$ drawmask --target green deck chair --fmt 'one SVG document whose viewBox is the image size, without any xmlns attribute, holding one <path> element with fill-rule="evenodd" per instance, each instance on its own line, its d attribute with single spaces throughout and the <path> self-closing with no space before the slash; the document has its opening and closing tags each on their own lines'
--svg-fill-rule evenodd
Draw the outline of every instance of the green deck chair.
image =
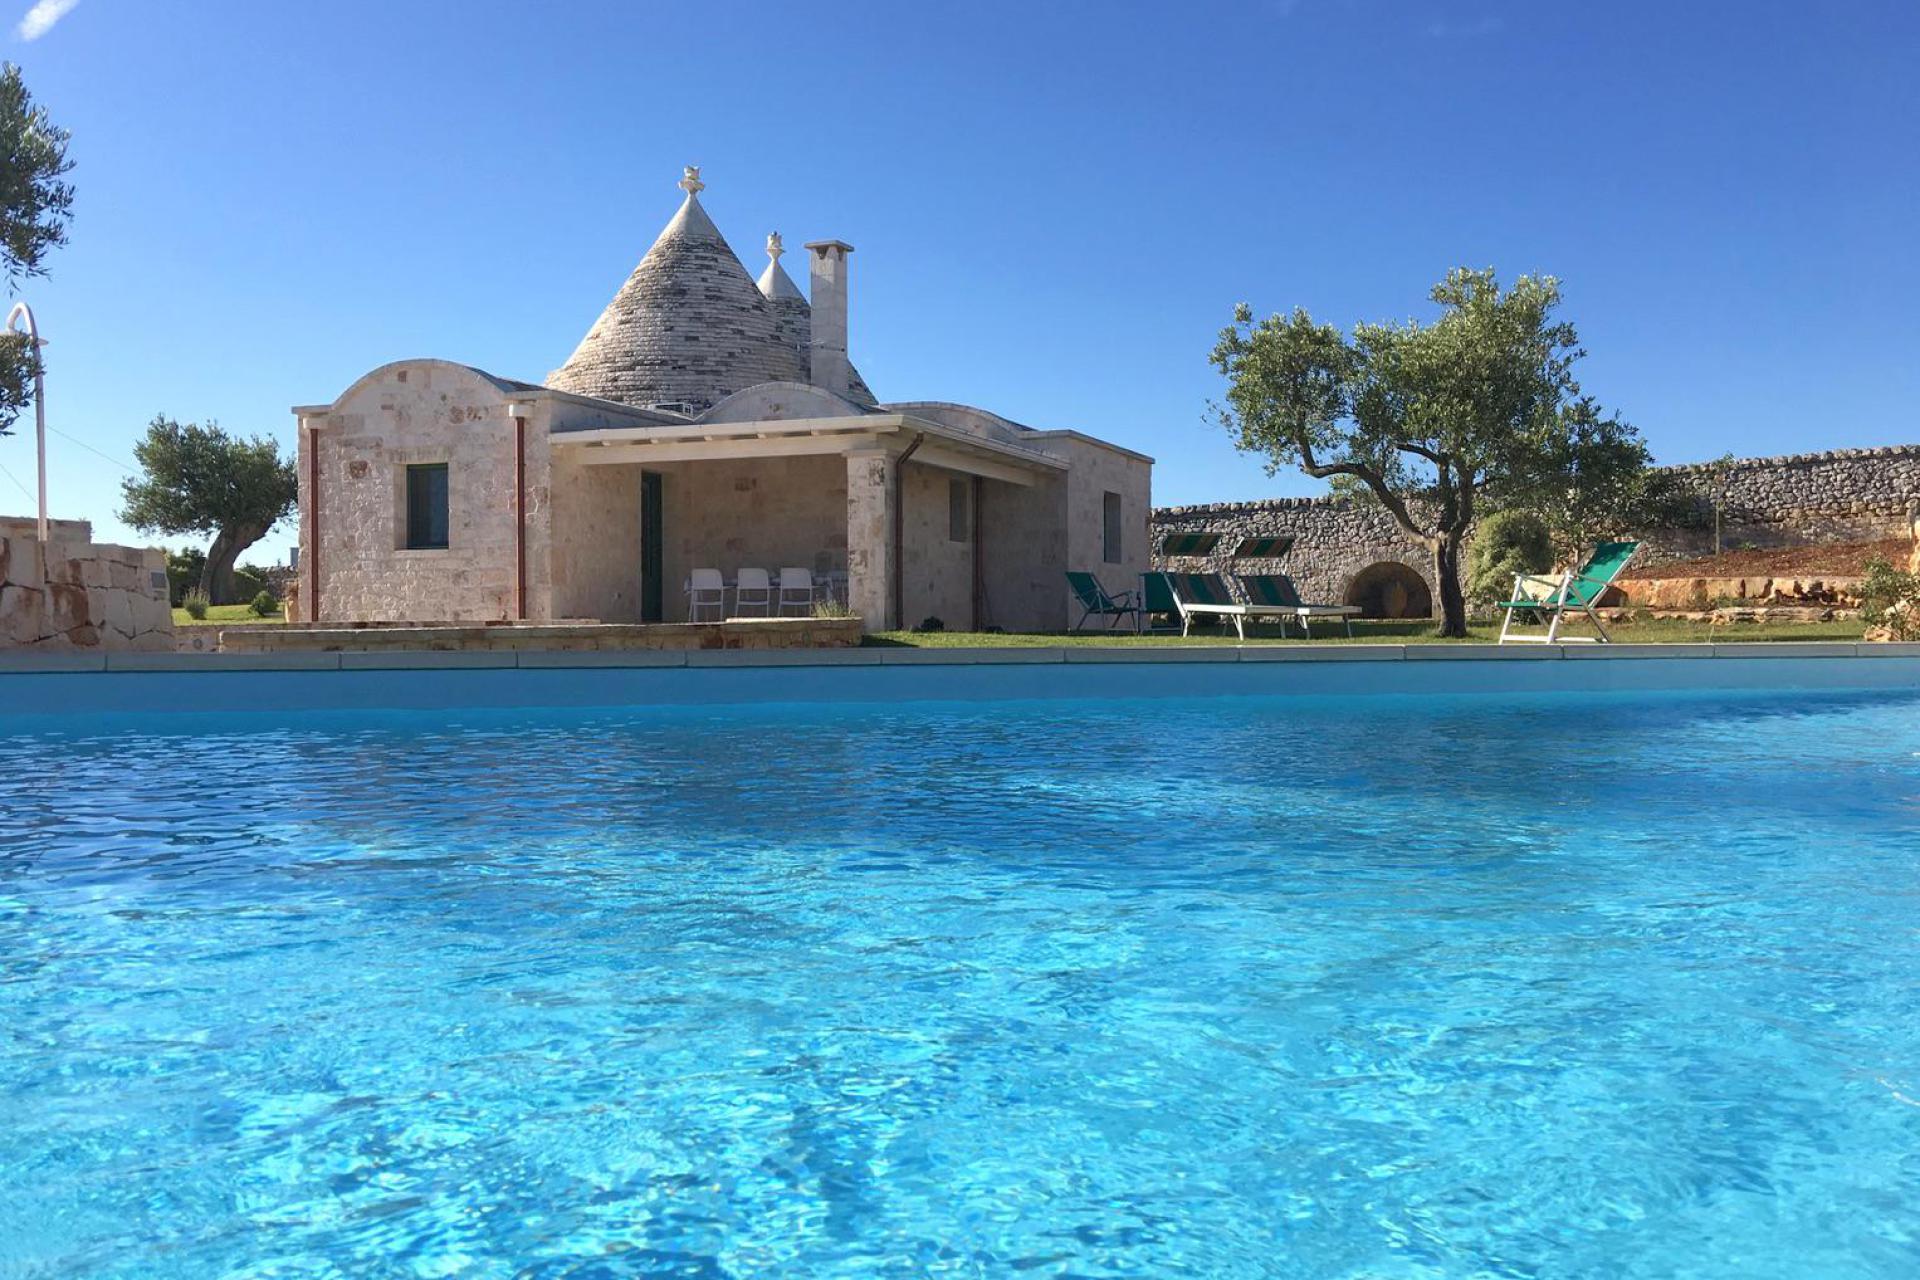
<svg viewBox="0 0 1920 1280">
<path fill-rule="evenodd" d="M 1109 630 L 1118 628 L 1121 618 L 1134 617 L 1137 628 L 1142 614 L 1138 598 L 1134 592 L 1124 592 L 1117 596 L 1110 594 L 1093 573 L 1087 572 L 1066 571 L 1066 578 L 1077 602 L 1083 609 L 1083 614 L 1073 629 L 1077 631 L 1084 627 L 1090 617 L 1109 617 Z"/>
<path fill-rule="evenodd" d="M 1516 642 L 1560 643 L 1577 642 L 1609 643 L 1611 639 L 1594 610 L 1597 604 L 1635 554 L 1639 544 L 1633 541 L 1600 542 L 1581 568 L 1556 575 L 1516 575 L 1513 598 L 1499 606 L 1507 611 L 1499 643 Z M 1598 637 L 1560 637 L 1559 629 L 1570 612 L 1583 613 L 1594 625 Z M 1546 623 L 1547 629 L 1543 636 L 1514 633 L 1516 621 L 1529 624 Z"/>
</svg>

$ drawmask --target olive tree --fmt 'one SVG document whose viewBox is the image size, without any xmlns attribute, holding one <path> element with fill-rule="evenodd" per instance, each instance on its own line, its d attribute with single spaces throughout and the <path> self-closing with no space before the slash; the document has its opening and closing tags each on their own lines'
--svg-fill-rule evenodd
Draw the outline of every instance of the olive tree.
<svg viewBox="0 0 1920 1280">
<path fill-rule="evenodd" d="M 1255 322 L 1249 305 L 1240 304 L 1210 356 L 1229 386 L 1217 416 L 1242 450 L 1267 456 L 1269 473 L 1289 464 L 1359 499 L 1376 501 L 1431 554 L 1445 637 L 1467 634 L 1461 551 L 1477 517 L 1506 508 L 1532 509 L 1568 539 L 1636 506 L 1648 455 L 1635 430 L 1583 395 L 1573 370 L 1583 352 L 1572 324 L 1556 318 L 1562 291 L 1552 277 L 1521 276 L 1504 290 L 1492 270 L 1455 269 L 1429 293 L 1440 314 L 1429 322 L 1360 324 L 1350 337 L 1301 310 Z"/>
<path fill-rule="evenodd" d="M 52 123 L 43 108 L 36 106 L 15 65 L 0 66 L 0 267 L 10 296 L 21 281 L 45 275 L 45 254 L 65 243 L 74 191 L 62 178 L 72 167 L 66 153 L 69 134 Z M 30 402 L 39 356 L 23 333 L 0 334 L 0 434 L 5 434 L 21 410 Z"/>
<path fill-rule="evenodd" d="M 213 536 L 200 572 L 198 588 L 215 604 L 238 603 L 233 570 L 237 557 L 290 512 L 298 496 L 294 461 L 281 458 L 277 443 L 267 437 L 244 439 L 230 435 L 216 424 L 181 424 L 162 415 L 156 417 L 133 449 L 144 474 L 124 481 L 122 519 L 140 530 L 170 535 L 193 533 Z"/>
</svg>

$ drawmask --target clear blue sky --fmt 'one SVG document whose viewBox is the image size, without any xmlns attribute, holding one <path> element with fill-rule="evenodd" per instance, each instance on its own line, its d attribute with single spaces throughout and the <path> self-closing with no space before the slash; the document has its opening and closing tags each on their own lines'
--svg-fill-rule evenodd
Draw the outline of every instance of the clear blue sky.
<svg viewBox="0 0 1920 1280">
<path fill-rule="evenodd" d="M 681 164 L 704 165 L 707 207 L 753 271 L 765 231 L 854 243 L 852 353 L 881 398 L 971 401 L 1039 426 L 1082 428 L 1156 455 L 1155 499 L 1175 503 L 1315 491 L 1313 482 L 1236 454 L 1203 411 L 1218 388 L 1205 353 L 1238 299 L 1342 323 L 1425 314 L 1425 288 L 1456 263 L 1558 274 L 1588 349 L 1587 388 L 1640 426 L 1663 461 L 1920 440 L 1920 76 L 1920 4 L 1423 4 L 1338 0 L 1203 5 L 854 3 L 819 6 L 348 2 L 309 5 L 82 0 L 32 42 L 13 28 L 30 0 L 12 3 L 4 43 L 38 97 L 71 132 L 78 196 L 71 243 L 25 291 L 48 333 L 52 424 L 118 461 L 156 411 L 294 441 L 290 405 L 329 401 L 366 369 L 402 356 L 443 356 L 535 381 L 560 364 L 676 207 Z M 54 507 L 118 538 L 118 469 L 60 435 L 51 437 Z M 0 464 L 31 485 L 31 430 L 0 440 Z M 30 500 L 0 475 L 0 511 L 30 511 Z M 251 559 L 285 553 L 285 527 Z"/>
</svg>

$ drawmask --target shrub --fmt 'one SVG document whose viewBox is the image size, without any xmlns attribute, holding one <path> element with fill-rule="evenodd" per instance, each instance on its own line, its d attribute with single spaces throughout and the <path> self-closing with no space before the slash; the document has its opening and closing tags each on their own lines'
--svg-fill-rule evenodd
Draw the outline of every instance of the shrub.
<svg viewBox="0 0 1920 1280">
<path fill-rule="evenodd" d="M 1883 558 L 1875 558 L 1867 563 L 1862 589 L 1863 617 L 1869 625 L 1881 631 L 1885 639 L 1900 641 L 1920 640 L 1920 574 L 1901 571 Z"/>
<path fill-rule="evenodd" d="M 936 616 L 930 616 L 922 620 L 922 622 L 912 630 L 919 633 L 932 633 L 943 632 L 945 628 L 944 620 Z"/>
<path fill-rule="evenodd" d="M 1478 524 L 1470 549 L 1466 591 L 1470 602 L 1488 604 L 1509 600 L 1516 574 L 1543 574 L 1553 567 L 1552 537 L 1546 522 L 1529 511 L 1515 510 L 1494 513 Z"/>
<path fill-rule="evenodd" d="M 815 602 L 812 609 L 812 617 L 824 619 L 844 619 L 858 616 L 850 605 L 831 599 L 824 599 Z"/>
<path fill-rule="evenodd" d="M 278 602 L 270 591 L 263 589 L 255 594 L 249 604 L 249 609 L 255 616 L 263 618 L 268 617 L 278 609 Z"/>
<path fill-rule="evenodd" d="M 253 565 L 239 565 L 234 570 L 234 579 L 235 601 L 250 600 L 256 594 L 268 588 L 263 569 Z"/>
<path fill-rule="evenodd" d="M 189 616 L 196 621 L 204 620 L 207 614 L 210 602 L 208 596 L 198 589 L 194 588 L 186 592 L 182 599 L 182 607 Z"/>
<path fill-rule="evenodd" d="M 205 552 L 194 546 L 166 553 L 170 606 L 182 608 L 186 594 L 197 586 L 204 568 Z"/>
</svg>

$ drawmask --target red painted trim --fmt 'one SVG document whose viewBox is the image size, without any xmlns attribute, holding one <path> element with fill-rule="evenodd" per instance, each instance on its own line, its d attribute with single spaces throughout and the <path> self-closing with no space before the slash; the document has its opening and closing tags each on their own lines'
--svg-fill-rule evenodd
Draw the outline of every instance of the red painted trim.
<svg viewBox="0 0 1920 1280">
<path fill-rule="evenodd" d="M 317 429 L 308 426 L 306 439 L 308 450 L 308 516 L 308 621 L 320 622 L 321 580 L 320 537 L 321 527 L 320 498 L 319 438 Z"/>
<path fill-rule="evenodd" d="M 525 440 L 526 419 L 516 416 L 513 420 L 515 425 L 516 563 L 516 619 L 522 621 L 527 619 Z"/>
</svg>

